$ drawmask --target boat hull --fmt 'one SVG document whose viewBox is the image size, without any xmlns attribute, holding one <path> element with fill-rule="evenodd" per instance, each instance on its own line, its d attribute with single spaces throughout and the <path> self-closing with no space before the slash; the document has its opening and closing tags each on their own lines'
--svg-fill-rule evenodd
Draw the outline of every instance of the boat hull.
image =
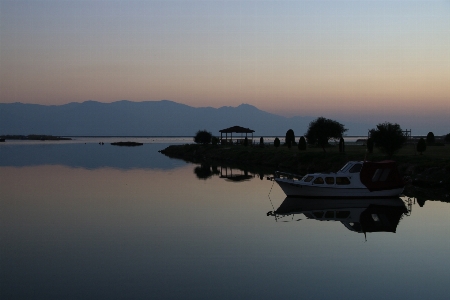
<svg viewBox="0 0 450 300">
<path fill-rule="evenodd" d="M 326 198 L 379 198 L 394 197 L 398 196 L 403 192 L 403 188 L 399 188 L 383 190 L 371 191 L 364 187 L 340 186 L 332 186 L 332 187 L 302 184 L 299 182 L 294 182 L 290 180 L 276 178 L 275 180 L 283 191 L 288 197 L 303 197 Z"/>
</svg>

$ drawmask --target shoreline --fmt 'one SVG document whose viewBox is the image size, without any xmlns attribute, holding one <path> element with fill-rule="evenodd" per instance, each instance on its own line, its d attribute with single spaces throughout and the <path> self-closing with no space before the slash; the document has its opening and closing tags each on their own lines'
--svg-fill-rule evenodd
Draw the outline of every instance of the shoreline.
<svg viewBox="0 0 450 300">
<path fill-rule="evenodd" d="M 258 146 L 251 146 L 229 145 L 225 146 L 217 145 L 183 144 L 185 145 L 172 145 L 160 151 L 164 155 L 194 163 L 223 164 L 244 166 L 248 168 L 263 169 L 265 174 L 272 174 L 276 171 L 284 171 L 303 175 L 307 173 L 322 172 L 336 172 L 347 162 L 352 160 L 361 161 L 365 160 L 372 161 L 379 161 L 387 159 L 385 155 L 376 150 L 371 154 L 366 153 L 364 145 L 346 145 L 346 152 L 340 153 L 337 146 L 329 146 L 325 152 L 320 148 L 309 148 L 303 152 L 294 147 L 281 146 L 277 148 L 273 146 L 266 146 L 262 148 Z M 429 147 L 423 155 L 416 154 L 413 145 L 407 145 L 390 159 L 397 162 L 398 168 L 401 175 L 407 182 L 405 189 L 405 194 L 427 194 L 431 191 L 446 199 L 450 198 L 450 154 L 446 146 Z"/>
</svg>

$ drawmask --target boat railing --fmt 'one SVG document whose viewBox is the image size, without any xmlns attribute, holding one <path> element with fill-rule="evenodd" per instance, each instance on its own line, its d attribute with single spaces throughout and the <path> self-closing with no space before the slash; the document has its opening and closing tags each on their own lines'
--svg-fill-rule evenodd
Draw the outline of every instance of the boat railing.
<svg viewBox="0 0 450 300">
<path fill-rule="evenodd" d="M 300 180 L 304 177 L 302 175 L 285 172 L 277 171 L 275 173 L 275 178 L 286 179 L 290 179 L 294 181 L 295 180 Z"/>
</svg>

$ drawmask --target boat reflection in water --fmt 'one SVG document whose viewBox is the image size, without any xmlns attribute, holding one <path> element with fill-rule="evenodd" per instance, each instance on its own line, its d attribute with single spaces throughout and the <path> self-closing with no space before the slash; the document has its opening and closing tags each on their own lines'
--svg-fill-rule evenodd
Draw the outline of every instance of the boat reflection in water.
<svg viewBox="0 0 450 300">
<path fill-rule="evenodd" d="M 342 199 L 316 199 L 287 197 L 275 211 L 268 211 L 267 216 L 274 216 L 276 221 L 286 217 L 292 216 L 293 221 L 295 214 L 302 214 L 308 219 L 315 219 L 321 221 L 339 221 L 349 230 L 360 233 L 375 232 L 391 232 L 395 233 L 398 224 L 402 217 L 408 213 L 408 211 L 403 201 L 399 198 L 371 199 L 352 199 L 348 200 Z"/>
</svg>

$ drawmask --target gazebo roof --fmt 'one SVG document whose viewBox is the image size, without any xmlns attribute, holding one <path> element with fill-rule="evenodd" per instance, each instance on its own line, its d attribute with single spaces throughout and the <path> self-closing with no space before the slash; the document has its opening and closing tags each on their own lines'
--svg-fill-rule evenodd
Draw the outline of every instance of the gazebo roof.
<svg viewBox="0 0 450 300">
<path fill-rule="evenodd" d="M 219 131 L 219 132 L 224 133 L 252 133 L 256 131 L 246 128 L 239 126 L 235 126 L 220 130 Z"/>
</svg>

